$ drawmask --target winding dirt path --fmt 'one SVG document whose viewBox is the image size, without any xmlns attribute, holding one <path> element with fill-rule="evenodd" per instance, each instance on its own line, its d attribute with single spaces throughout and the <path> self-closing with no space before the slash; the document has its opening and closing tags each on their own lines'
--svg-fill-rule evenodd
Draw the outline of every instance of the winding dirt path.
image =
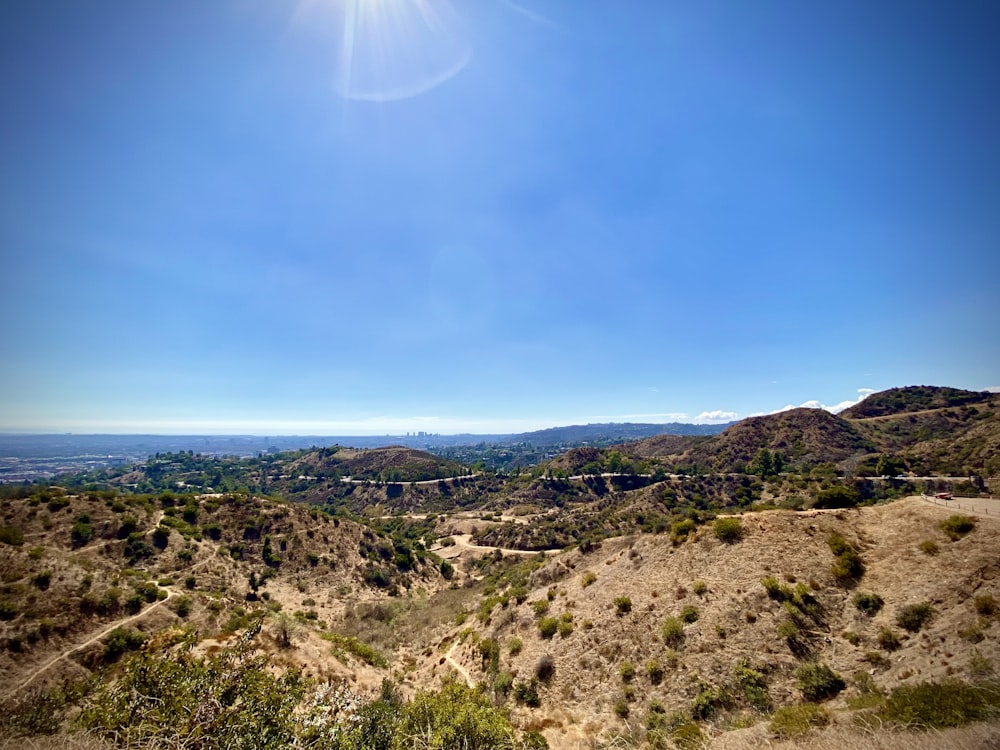
<svg viewBox="0 0 1000 750">
<path fill-rule="evenodd" d="M 453 658 L 453 653 L 460 644 L 460 641 L 456 639 L 450 648 L 445 657 L 446 662 L 458 673 L 463 677 L 468 687 L 473 688 L 475 687 L 474 683 L 468 671 L 459 663 Z"/>
<path fill-rule="evenodd" d="M 107 625 L 95 635 L 51 658 L 41 666 L 33 671 L 18 685 L 8 692 L 6 697 L 10 698 L 22 691 L 43 673 L 62 660 L 100 641 L 116 629 L 142 618 L 166 603 L 180 593 L 175 589 L 157 584 L 158 588 L 167 592 L 166 597 L 158 600 L 134 615 L 119 619 Z M 181 572 L 192 573 L 212 561 L 213 557 L 208 558 Z"/>
<path fill-rule="evenodd" d="M 437 546 L 431 550 L 439 556 L 446 559 L 452 559 L 460 556 L 465 551 L 491 553 L 498 549 L 497 547 L 492 546 L 476 545 L 471 543 L 472 534 L 451 535 L 455 543 L 448 546 Z M 503 555 L 529 557 L 537 556 L 540 551 L 499 548 Z M 562 548 L 541 551 L 547 556 L 552 556 L 560 553 Z"/>
</svg>

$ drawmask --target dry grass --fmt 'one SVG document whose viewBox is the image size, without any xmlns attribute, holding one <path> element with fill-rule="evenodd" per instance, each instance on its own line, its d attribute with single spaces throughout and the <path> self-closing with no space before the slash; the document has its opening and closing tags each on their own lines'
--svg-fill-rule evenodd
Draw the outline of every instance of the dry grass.
<svg viewBox="0 0 1000 750">
<path fill-rule="evenodd" d="M 747 750 L 766 747 L 776 750 L 843 750 L 847 748 L 860 750 L 1000 750 L 1000 723 L 972 725 L 955 729 L 923 731 L 894 731 L 884 730 L 876 733 L 846 726 L 833 726 L 813 732 L 797 740 L 773 740 L 756 728 L 723 734 L 708 745 L 711 750 Z"/>
</svg>

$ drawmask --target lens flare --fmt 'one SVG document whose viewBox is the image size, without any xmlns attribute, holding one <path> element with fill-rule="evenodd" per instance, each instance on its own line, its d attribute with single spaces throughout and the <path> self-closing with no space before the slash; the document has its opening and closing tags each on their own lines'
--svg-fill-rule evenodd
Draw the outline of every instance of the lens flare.
<svg viewBox="0 0 1000 750">
<path fill-rule="evenodd" d="M 329 2 L 310 2 L 306 11 L 310 23 L 321 23 L 332 33 L 336 49 L 335 66 L 332 83 L 335 91 L 346 99 L 374 101 L 392 101 L 416 96 L 437 87 L 459 73 L 471 59 L 471 51 L 461 20 L 447 0 L 333 0 Z"/>
</svg>

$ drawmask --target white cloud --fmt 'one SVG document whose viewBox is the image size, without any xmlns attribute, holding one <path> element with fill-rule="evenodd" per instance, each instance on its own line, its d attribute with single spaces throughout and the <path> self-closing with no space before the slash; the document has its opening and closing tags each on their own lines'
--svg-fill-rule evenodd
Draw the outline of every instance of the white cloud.
<svg viewBox="0 0 1000 750">
<path fill-rule="evenodd" d="M 991 386 L 986 388 L 983 390 L 993 393 L 1000 393 L 1000 386 Z"/>
<path fill-rule="evenodd" d="M 701 424 L 710 424 L 730 422 L 739 418 L 738 412 L 719 410 L 713 410 L 711 411 L 704 411 L 695 417 L 694 422 Z"/>
<path fill-rule="evenodd" d="M 859 403 L 874 392 L 874 389 L 868 388 L 859 388 L 857 391 L 859 395 L 856 399 L 845 400 L 833 405 L 827 405 L 816 399 L 806 401 L 798 405 L 789 404 L 779 409 L 770 412 L 770 414 L 775 414 L 798 408 L 814 408 L 823 409 L 832 413 L 836 414 L 846 409 Z"/>
</svg>

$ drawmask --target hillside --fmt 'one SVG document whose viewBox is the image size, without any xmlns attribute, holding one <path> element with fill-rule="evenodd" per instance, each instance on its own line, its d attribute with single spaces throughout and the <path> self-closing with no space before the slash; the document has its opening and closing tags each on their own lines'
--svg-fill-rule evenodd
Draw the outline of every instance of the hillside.
<svg viewBox="0 0 1000 750">
<path fill-rule="evenodd" d="M 515 716 L 543 729 L 551 747 L 577 747 L 578 742 L 594 737 L 638 743 L 659 716 L 700 716 L 704 734 L 715 735 L 732 727 L 753 725 L 754 745 L 769 740 L 761 713 L 804 699 L 794 675 L 803 664 L 821 662 L 843 677 L 847 688 L 827 705 L 832 719 L 850 724 L 848 702 L 905 684 L 948 679 L 972 679 L 984 669 L 1000 666 L 1000 622 L 991 603 L 1000 598 L 1000 562 L 994 553 L 1000 543 L 1000 521 L 983 518 L 971 534 L 953 542 L 939 528 L 949 512 L 914 499 L 859 510 L 795 513 L 779 511 L 744 515 L 742 540 L 732 545 L 718 541 L 707 526 L 677 545 L 664 536 L 631 536 L 609 541 L 590 553 L 572 551 L 540 564 L 525 562 L 526 591 L 499 590 L 463 628 L 455 628 L 418 670 L 421 679 L 442 678 L 451 670 L 436 658 L 446 651 L 473 680 L 517 685 L 531 682 L 545 663 L 545 678 L 537 681 L 539 708 L 517 705 Z M 829 543 L 837 534 L 860 556 L 865 572 L 846 584 L 831 572 L 837 559 Z M 912 633 L 898 623 L 908 606 L 926 603 L 933 615 Z M 854 603 L 859 593 L 878 595 L 879 610 L 868 615 Z M 483 657 L 484 643 L 496 645 L 500 655 L 494 668 Z M 549 617 L 557 624 L 550 636 L 543 632 Z M 931 541 L 939 551 L 933 555 L 921 550 Z M 774 594 L 761 583 L 773 577 Z"/>
<path fill-rule="evenodd" d="M 711 525 L 692 528 L 683 536 L 632 534 L 544 558 L 439 542 L 437 551 L 450 558 L 455 583 L 449 588 L 434 567 L 416 565 L 392 596 L 366 581 L 366 571 L 388 541 L 346 521 L 326 518 L 303 508 L 237 498 L 204 498 L 198 508 L 202 540 L 182 537 L 180 525 L 171 527 L 167 546 L 136 562 L 127 560 L 111 527 L 121 513 L 99 498 L 70 498 L 64 510 L 38 506 L 21 545 L 0 544 L 5 572 L 3 635 L 8 645 L 0 667 L 11 690 L 43 687 L 109 664 L 106 680 L 143 640 L 152 655 L 182 636 L 185 624 L 197 627 L 197 654 L 216 653 L 253 622 L 255 611 L 267 614 L 256 649 L 275 669 L 302 668 L 306 677 L 343 686 L 353 696 L 377 696 L 382 678 L 390 676 L 407 699 L 450 683 L 481 685 L 521 732 L 539 732 L 550 748 L 657 746 L 658 737 L 701 736 L 715 747 L 752 747 L 777 741 L 769 720 L 776 710 L 802 704 L 804 665 L 822 664 L 844 683 L 822 698 L 824 720 L 846 732 L 897 687 L 956 679 L 974 683 L 1000 667 L 999 520 L 982 516 L 969 532 L 951 538 L 940 526 L 952 511 L 915 499 L 848 511 L 771 511 L 740 516 L 741 535 L 721 541 Z M 84 511 L 103 535 L 72 551 L 65 540 Z M 91 593 L 96 603 L 118 598 L 117 610 L 88 614 L 80 606 Z M 143 527 L 176 515 L 130 506 Z M 847 548 L 861 561 L 848 575 L 836 564 Z M 258 521 L 278 561 L 264 562 L 264 541 L 252 538 Z M 243 543 L 242 560 L 218 552 Z M 23 517 L 28 508 L 11 506 L 7 521 Z M 38 576 L 51 571 L 44 595 L 39 597 Z M 908 619 L 910 612 L 927 613 L 922 622 Z M 1000 738 L 1000 724 L 983 736 Z"/>
<path fill-rule="evenodd" d="M 895 388 L 869 395 L 859 403 L 841 412 L 841 416 L 847 419 L 862 419 L 883 416 L 904 414 L 932 409 L 955 407 L 991 401 L 995 394 L 937 386 L 908 386 Z"/>
<path fill-rule="evenodd" d="M 1000 394 L 923 386 L 918 386 L 876 393 L 837 416 L 820 409 L 793 409 L 775 414 L 742 420 L 717 435 L 702 440 L 661 436 L 627 444 L 619 449 L 630 457 L 655 461 L 668 470 L 697 466 L 702 470 L 723 472 L 743 471 L 762 448 L 780 454 L 789 470 L 806 471 L 823 464 L 834 464 L 841 472 L 875 475 L 879 457 L 891 456 L 897 470 L 920 476 L 936 475 L 955 476 L 974 474 L 989 476 L 1000 474 Z"/>
</svg>

